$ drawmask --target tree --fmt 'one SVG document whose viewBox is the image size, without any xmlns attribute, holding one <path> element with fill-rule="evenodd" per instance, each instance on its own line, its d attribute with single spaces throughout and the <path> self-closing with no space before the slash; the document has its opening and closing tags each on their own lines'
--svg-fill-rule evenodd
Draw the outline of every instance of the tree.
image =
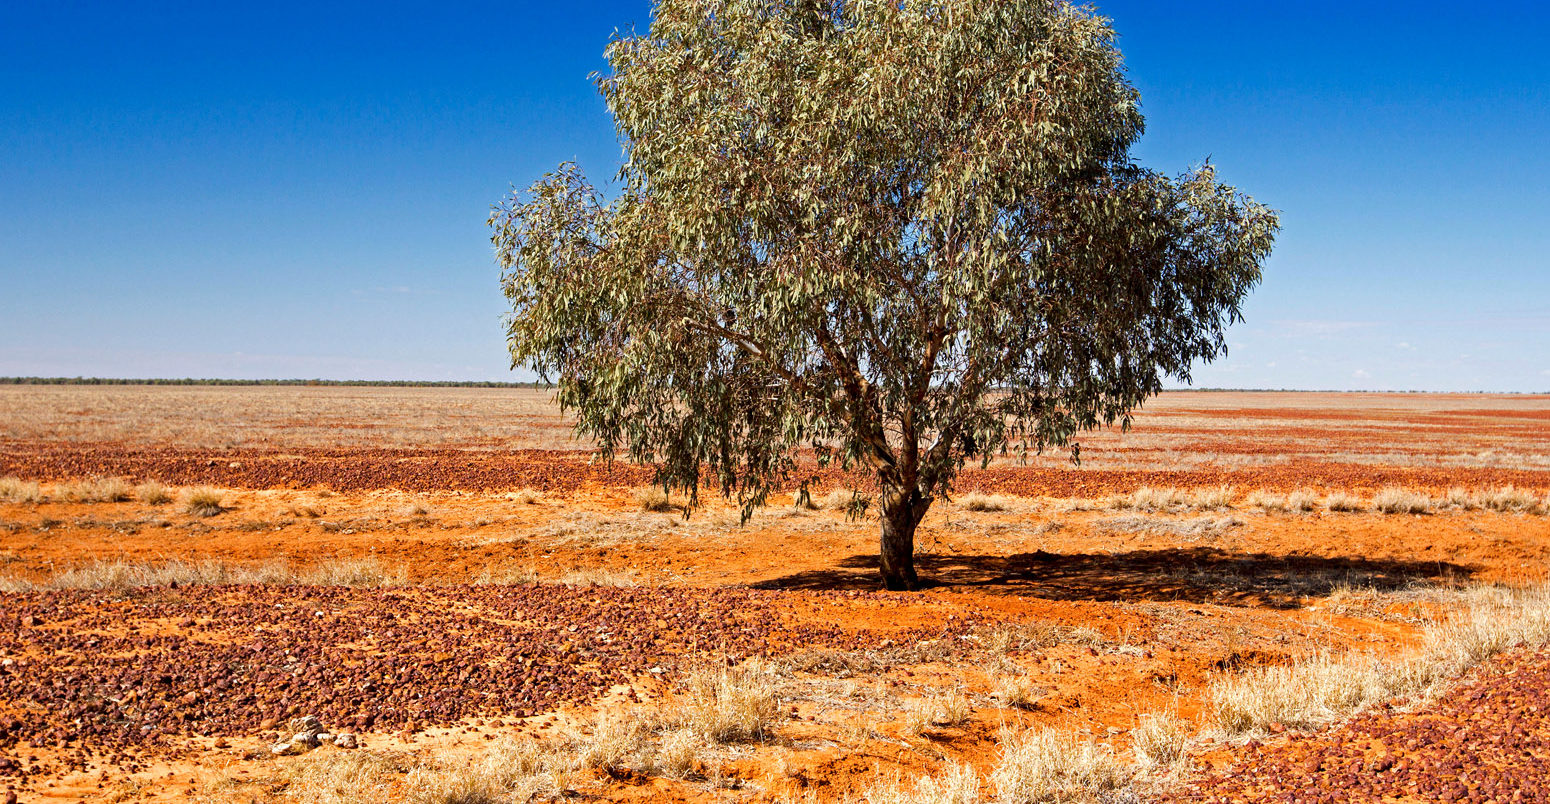
<svg viewBox="0 0 1550 804">
<path fill-rule="evenodd" d="M 697 500 L 703 475 L 750 512 L 774 490 L 806 485 L 797 458 L 808 447 L 820 462 L 867 468 L 875 479 L 882 577 L 888 589 L 915 589 L 914 531 L 934 499 L 946 497 L 965 462 L 1068 445 L 1080 431 L 1121 422 L 1170 377 L 1188 382 L 1192 363 L 1225 353 L 1224 331 L 1259 278 L 1278 226 L 1276 213 L 1217 181 L 1210 164 L 1174 179 L 1135 165 L 1128 154 L 1144 123 L 1107 20 L 1067 3 L 1031 0 L 658 0 L 648 33 L 616 37 L 606 51 L 612 73 L 596 77 L 628 157 L 608 200 L 570 163 L 493 208 L 490 223 L 509 303 L 508 342 L 512 359 L 558 381 L 558 398 L 605 455 L 659 463 L 658 481 Z"/>
</svg>

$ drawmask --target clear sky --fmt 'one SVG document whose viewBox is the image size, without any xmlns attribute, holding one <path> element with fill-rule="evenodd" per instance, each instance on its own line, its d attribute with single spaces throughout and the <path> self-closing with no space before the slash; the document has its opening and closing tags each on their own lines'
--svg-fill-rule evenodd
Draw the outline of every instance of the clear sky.
<svg viewBox="0 0 1550 804">
<path fill-rule="evenodd" d="M 609 118 L 589 79 L 613 30 L 648 23 L 649 2 L 349 3 L 72 2 L 0 2 L 0 375 L 380 379 L 529 379 L 508 370 L 500 318 L 504 305 L 484 223 L 489 204 L 567 159 L 577 160 L 597 181 L 612 177 L 621 155 Z M 1149 123 L 1137 159 L 1171 174 L 1210 156 L 1224 179 L 1282 211 L 1284 231 L 1224 360 L 1196 371 L 1197 386 L 1344 389 L 1550 391 L 1550 3 L 1509 0 L 1492 4 L 1408 2 L 1183 3 L 1113 0 L 1098 5 L 1114 21 Z"/>
</svg>

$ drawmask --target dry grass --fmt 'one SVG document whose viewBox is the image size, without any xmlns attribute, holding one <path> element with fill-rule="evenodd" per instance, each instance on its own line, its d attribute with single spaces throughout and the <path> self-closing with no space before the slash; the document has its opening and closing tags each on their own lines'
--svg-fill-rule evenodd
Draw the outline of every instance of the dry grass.
<svg viewBox="0 0 1550 804">
<path fill-rule="evenodd" d="M 34 504 L 42 502 L 44 498 L 40 486 L 37 482 L 25 481 L 13 476 L 0 478 L 0 502 L 11 503 Z"/>
<path fill-rule="evenodd" d="M 392 800 L 396 782 L 404 769 L 401 758 L 392 755 L 361 750 L 344 752 L 315 752 L 305 761 L 287 763 L 280 769 L 283 782 L 288 788 L 284 800 L 317 804 L 361 804 L 365 802 Z"/>
<path fill-rule="evenodd" d="M 911 784 L 895 779 L 870 786 L 863 792 L 863 800 L 869 804 L 976 804 L 981 801 L 981 787 L 979 779 L 971 766 L 955 762 L 949 764 L 937 774 L 920 777 Z"/>
<path fill-rule="evenodd" d="M 55 485 L 51 498 L 65 503 L 88 504 L 124 502 L 133 498 L 134 490 L 132 486 L 121 478 L 93 478 Z"/>
<path fill-rule="evenodd" d="M 994 678 L 991 693 L 1004 707 L 1021 709 L 1032 709 L 1046 690 L 1024 675 L 1002 675 Z"/>
<path fill-rule="evenodd" d="M 1281 494 L 1262 491 L 1256 491 L 1248 495 L 1245 501 L 1246 505 L 1269 512 L 1306 513 L 1315 510 L 1319 501 L 1317 495 L 1311 492 L 1301 490 L 1285 494 Z"/>
<path fill-rule="evenodd" d="M 508 586 L 532 584 L 539 581 L 538 573 L 532 567 L 519 567 L 487 565 L 481 573 L 473 581 L 474 585 L 481 586 Z"/>
<path fill-rule="evenodd" d="M 529 488 L 523 488 L 509 494 L 508 499 L 522 505 L 537 505 L 542 503 L 544 499 L 542 492 Z"/>
<path fill-rule="evenodd" d="M 1135 775 L 1135 770 L 1116 759 L 1111 747 L 1053 729 L 1038 729 L 1021 732 L 1001 731 L 1001 757 L 989 775 L 996 792 L 996 804 L 1054 804 L 1058 802 L 1101 801 L 1129 787 Z"/>
<path fill-rule="evenodd" d="M 967 697 L 959 691 L 946 691 L 923 698 L 911 699 L 905 703 L 904 709 L 903 732 L 911 736 L 919 736 L 934 727 L 944 728 L 960 725 L 968 721 L 972 714 L 972 708 Z"/>
<path fill-rule="evenodd" d="M 183 496 L 182 509 L 184 513 L 199 517 L 209 517 L 217 515 L 227 510 L 223 504 L 224 498 L 220 490 L 208 487 L 200 487 L 187 490 Z"/>
<path fill-rule="evenodd" d="M 297 582 L 303 585 L 338 586 L 357 588 L 375 588 L 407 585 L 408 579 L 407 569 L 403 566 L 389 567 L 377 558 L 341 558 L 324 561 L 296 574 Z"/>
<path fill-rule="evenodd" d="M 1139 767 L 1156 771 L 1170 772 L 1180 768 L 1185 764 L 1188 735 L 1186 724 L 1173 712 L 1160 712 L 1143 715 L 1138 719 L 1137 725 L 1131 732 L 1132 749 Z"/>
<path fill-rule="evenodd" d="M 1012 503 L 1010 499 L 1002 495 L 985 494 L 977 492 L 972 492 L 960 496 L 955 501 L 958 507 L 966 511 L 979 512 L 999 512 L 1008 510 Z"/>
<path fill-rule="evenodd" d="M 62 589 L 103 591 L 121 593 L 144 588 L 180 586 L 267 585 L 311 585 L 368 588 L 403 585 L 408 582 L 404 568 L 389 569 L 375 559 L 332 559 L 307 568 L 295 569 L 280 561 L 254 566 L 242 566 L 213 561 L 193 562 L 175 560 L 158 564 L 100 560 L 61 571 L 42 583 L 13 578 L 0 578 L 0 591 L 21 592 Z"/>
<path fill-rule="evenodd" d="M 677 510 L 677 506 L 672 502 L 667 492 L 660 487 L 650 486 L 637 489 L 631 494 L 635 504 L 641 511 L 661 513 Z"/>
<path fill-rule="evenodd" d="M 1492 491 L 1479 493 L 1471 501 L 1480 508 L 1505 513 L 1543 514 L 1547 512 L 1546 501 L 1528 490 L 1519 489 L 1509 485 Z"/>
<path fill-rule="evenodd" d="M 1113 518 L 1096 523 L 1096 527 L 1109 532 L 1139 534 L 1161 535 L 1194 539 L 1221 536 L 1233 528 L 1243 525 L 1242 521 L 1233 516 L 1219 517 L 1200 517 L 1188 519 L 1172 519 L 1133 515 Z"/>
<path fill-rule="evenodd" d="M 778 693 L 778 680 L 774 669 L 762 660 L 751 659 L 732 668 L 721 667 L 697 671 L 685 679 L 671 725 L 688 730 L 708 742 L 720 744 L 761 740 L 770 735 L 774 727 L 783 717 Z"/>
<path fill-rule="evenodd" d="M 1345 492 L 1334 492 L 1326 496 L 1324 503 L 1327 509 L 1334 512 L 1360 512 L 1366 510 L 1366 503 L 1362 498 Z"/>
<path fill-rule="evenodd" d="M 137 499 L 142 503 L 148 505 L 162 505 L 172 502 L 173 496 L 170 489 L 158 482 L 150 481 L 136 486 L 134 491 Z"/>
<path fill-rule="evenodd" d="M 816 503 L 820 509 L 842 512 L 848 517 L 859 517 L 865 514 L 871 503 L 870 497 L 856 490 L 848 488 L 836 488 L 828 493 L 822 500 Z"/>
<path fill-rule="evenodd" d="M 614 570 L 606 568 L 588 568 L 573 570 L 560 577 L 557 582 L 568 586 L 587 587 L 611 587 L 628 588 L 640 586 L 639 574 L 632 570 Z"/>
<path fill-rule="evenodd" d="M 1146 512 L 1162 512 L 1186 509 L 1193 503 L 1193 497 L 1189 492 L 1173 488 L 1155 489 L 1143 486 L 1131 494 L 1114 496 L 1109 499 L 1108 507 L 1117 510 L 1130 510 Z"/>
<path fill-rule="evenodd" d="M 1517 590 L 1498 587 L 1479 587 L 1462 593 L 1464 608 L 1452 617 L 1425 630 L 1419 650 L 1389 659 L 1361 652 L 1337 657 L 1325 653 L 1290 666 L 1264 668 L 1215 681 L 1208 693 L 1215 729 L 1227 736 L 1265 733 L 1275 724 L 1289 728 L 1318 728 L 1343 720 L 1374 704 L 1400 697 L 1428 698 L 1451 679 L 1489 658 L 1516 645 L 1541 646 L 1550 641 L 1550 592 L 1544 587 Z"/>
<path fill-rule="evenodd" d="M 1372 506 L 1377 511 L 1388 514 L 1422 514 L 1431 513 L 1436 507 L 1436 501 L 1426 494 L 1390 487 L 1382 490 L 1373 497 Z"/>
</svg>

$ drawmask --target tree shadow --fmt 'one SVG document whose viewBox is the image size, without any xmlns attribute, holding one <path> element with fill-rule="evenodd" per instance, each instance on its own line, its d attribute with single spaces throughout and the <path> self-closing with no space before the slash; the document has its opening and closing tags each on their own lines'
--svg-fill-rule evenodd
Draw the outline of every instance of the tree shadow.
<svg viewBox="0 0 1550 804">
<path fill-rule="evenodd" d="M 1455 580 L 1469 577 L 1479 568 L 1439 561 L 1413 561 L 1233 553 L 1208 547 L 1145 550 L 1110 554 L 1065 554 L 1038 552 L 1012 555 L 917 555 L 915 564 L 925 586 L 966 587 L 989 593 L 1072 601 L 1174 601 L 1288 609 L 1300 605 L 1300 598 L 1325 596 L 1341 585 L 1387 591 L 1419 581 Z M 832 569 L 805 571 L 754 584 L 755 588 L 797 590 L 878 590 L 877 555 L 856 555 L 844 560 Z"/>
</svg>

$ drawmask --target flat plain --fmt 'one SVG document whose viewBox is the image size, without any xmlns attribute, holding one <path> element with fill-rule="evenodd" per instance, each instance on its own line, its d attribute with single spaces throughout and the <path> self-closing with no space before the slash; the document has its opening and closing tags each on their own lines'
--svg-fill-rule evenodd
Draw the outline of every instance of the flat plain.
<svg viewBox="0 0 1550 804">
<path fill-rule="evenodd" d="M 597 463 L 543 390 L 319 387 L 0 386 L 0 618 L 14 626 L 0 631 L 0 779 L 23 801 L 521 801 L 578 797 L 606 801 L 923 801 L 1278 800 L 1288 795 L 1353 800 L 1550 800 L 1538 786 L 1549 751 L 1550 605 L 1543 590 L 1550 537 L 1550 396 L 1176 392 L 1157 397 L 1130 426 L 1085 436 L 1080 466 L 1060 452 L 966 470 L 953 499 L 935 505 L 918 534 L 917 564 L 934 585 L 918 594 L 876 592 L 876 522 L 842 512 L 866 478 L 810 466 L 811 505 L 784 494 L 744 523 L 738 509 L 708 493 L 689 515 L 649 489 L 650 467 Z"/>
</svg>

